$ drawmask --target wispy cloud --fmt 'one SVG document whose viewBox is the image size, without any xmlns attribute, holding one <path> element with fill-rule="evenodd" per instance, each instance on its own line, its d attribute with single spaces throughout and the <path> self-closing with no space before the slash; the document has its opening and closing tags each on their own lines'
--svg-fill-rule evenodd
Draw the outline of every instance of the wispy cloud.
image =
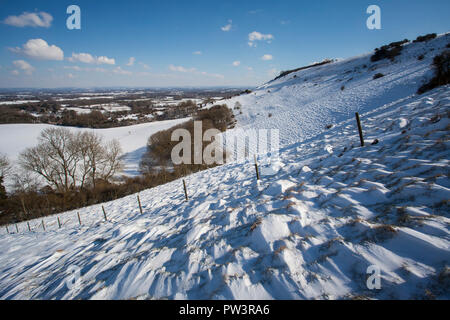
<svg viewBox="0 0 450 320">
<path fill-rule="evenodd" d="M 125 70 L 124 70 L 119 66 L 120 67 L 116 67 L 113 71 L 113 73 L 121 75 L 131 75 L 132 73 L 132 72 Z"/>
<path fill-rule="evenodd" d="M 196 51 L 192 53 L 195 55 L 202 55 L 202 51 Z"/>
<path fill-rule="evenodd" d="M 79 71 L 83 70 L 78 66 L 65 66 L 62 68 L 66 69 L 78 71 Z"/>
<path fill-rule="evenodd" d="M 273 56 L 269 54 L 266 54 L 264 55 L 260 58 L 264 61 L 268 61 L 273 60 Z"/>
<path fill-rule="evenodd" d="M 18 16 L 11 15 L 7 17 L 3 22 L 5 24 L 17 27 L 42 27 L 49 28 L 51 25 L 52 20 L 53 22 L 53 18 L 49 13 L 44 12 L 33 13 L 25 12 Z"/>
<path fill-rule="evenodd" d="M 189 69 L 182 66 L 169 65 L 169 69 L 170 71 L 179 72 L 187 73 L 188 72 L 193 72 L 197 70 L 194 68 L 189 68 Z"/>
<path fill-rule="evenodd" d="M 58 47 L 54 45 L 49 45 L 45 40 L 41 39 L 31 39 L 25 43 L 22 47 L 10 48 L 11 51 L 17 53 L 22 54 L 34 59 L 49 60 L 64 60 L 64 55 L 63 50 Z"/>
<path fill-rule="evenodd" d="M 231 30 L 232 28 L 232 20 L 230 20 L 232 19 L 228 20 L 228 24 L 222 27 L 221 28 L 222 31 L 227 32 Z"/>
<path fill-rule="evenodd" d="M 24 72 L 25 74 L 30 75 L 34 72 L 35 68 L 33 67 L 27 62 L 23 60 L 17 60 L 13 61 L 14 66 L 18 68 Z M 20 73 L 16 70 L 14 70 L 18 72 L 14 73 L 14 74 L 18 75 Z"/>
<path fill-rule="evenodd" d="M 150 66 L 142 62 L 139 62 L 140 65 L 145 69 L 149 70 L 150 68 Z"/>
<path fill-rule="evenodd" d="M 135 57 L 130 57 L 128 63 L 125 65 L 129 66 L 133 66 L 136 60 Z"/>
<path fill-rule="evenodd" d="M 202 71 L 199 71 L 195 68 L 188 68 L 181 66 L 169 65 L 169 70 L 174 72 L 185 73 L 189 73 L 197 75 L 201 75 L 211 77 L 223 79 L 225 77 L 224 76 L 220 74 L 214 73 L 213 74 Z"/>
<path fill-rule="evenodd" d="M 242 63 L 239 61 L 235 61 L 231 64 L 236 67 L 240 65 Z"/>
<path fill-rule="evenodd" d="M 267 43 L 271 43 L 271 42 L 274 38 L 275 37 L 271 34 L 263 34 L 259 32 L 255 31 L 248 35 L 248 45 L 251 47 L 256 47 L 256 41 L 266 41 Z"/>
</svg>

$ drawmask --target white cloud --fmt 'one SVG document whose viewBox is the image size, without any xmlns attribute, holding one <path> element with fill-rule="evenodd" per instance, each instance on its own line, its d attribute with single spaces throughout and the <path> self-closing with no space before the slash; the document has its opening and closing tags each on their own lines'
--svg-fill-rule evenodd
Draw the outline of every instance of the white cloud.
<svg viewBox="0 0 450 320">
<path fill-rule="evenodd" d="M 176 72 L 182 72 L 184 73 L 189 72 L 193 72 L 197 70 L 194 68 L 187 69 L 187 68 L 180 66 L 169 65 L 169 70 Z"/>
<path fill-rule="evenodd" d="M 107 70 L 103 68 L 97 67 L 93 69 L 87 69 L 87 71 L 92 71 L 99 72 L 103 73 L 108 71 Z"/>
<path fill-rule="evenodd" d="M 202 55 L 202 52 L 200 51 L 196 51 L 192 53 L 195 55 Z"/>
<path fill-rule="evenodd" d="M 41 39 L 31 39 L 20 48 L 18 47 L 10 49 L 10 50 L 17 53 L 23 54 L 31 58 L 37 59 L 48 60 L 63 60 L 64 54 L 62 50 L 58 47 L 54 45 L 49 46 L 45 40 Z"/>
<path fill-rule="evenodd" d="M 13 63 L 15 66 L 23 71 L 24 71 L 25 74 L 30 75 L 32 74 L 35 69 L 34 67 L 33 67 L 27 62 L 23 60 L 17 60 L 13 61 Z M 13 71 L 17 71 L 16 75 L 18 73 L 19 72 L 16 70 Z"/>
<path fill-rule="evenodd" d="M 240 65 L 242 63 L 239 61 L 235 61 L 231 64 L 236 67 Z"/>
<path fill-rule="evenodd" d="M 259 32 L 255 31 L 251 33 L 248 36 L 249 41 L 248 44 L 251 47 L 256 47 L 256 41 L 267 41 L 269 44 L 274 38 L 275 37 L 271 34 L 263 34 Z"/>
<path fill-rule="evenodd" d="M 222 31 L 227 32 L 231 30 L 232 26 L 232 20 L 228 20 L 228 24 L 222 27 L 221 28 Z"/>
<path fill-rule="evenodd" d="M 125 65 L 129 66 L 133 66 L 136 60 L 134 57 L 130 57 L 128 63 Z"/>
<path fill-rule="evenodd" d="M 5 24 L 17 27 L 42 27 L 49 28 L 51 25 L 52 20 L 53 22 L 53 17 L 49 14 L 45 12 L 33 13 L 25 12 L 18 16 L 9 16 L 2 22 Z"/>
<path fill-rule="evenodd" d="M 72 53 L 72 57 L 71 57 L 67 59 L 71 62 L 80 62 L 88 64 L 106 64 L 115 65 L 115 59 L 106 57 L 105 56 L 95 57 L 88 53 Z"/>
<path fill-rule="evenodd" d="M 16 76 L 20 74 L 18 70 L 15 70 L 11 71 L 12 76 L 13 75 L 17 75 Z"/>
<path fill-rule="evenodd" d="M 101 56 L 97 58 L 97 63 L 100 64 L 104 64 L 115 65 L 115 59 L 106 57 L 105 56 Z"/>
<path fill-rule="evenodd" d="M 138 64 L 142 65 L 143 68 L 149 70 L 150 68 L 150 66 L 144 63 L 141 62 Z"/>
<path fill-rule="evenodd" d="M 72 73 L 68 73 L 70 74 L 67 74 L 67 76 L 69 79 L 73 79 L 75 77 Z"/>
<path fill-rule="evenodd" d="M 132 72 L 121 69 L 120 65 L 119 67 L 116 67 L 113 71 L 113 73 L 123 75 L 131 75 L 132 73 Z"/>
<path fill-rule="evenodd" d="M 77 71 L 81 71 L 81 68 L 78 66 L 65 66 L 62 68 L 67 69 L 69 69 Z"/>
<path fill-rule="evenodd" d="M 273 60 L 273 56 L 269 54 L 266 54 L 262 56 L 261 59 L 265 61 L 268 61 Z"/>
<path fill-rule="evenodd" d="M 90 64 L 95 63 L 95 61 L 94 57 L 90 54 L 86 53 L 82 53 L 76 54 L 77 53 L 72 53 L 72 57 L 68 58 L 69 61 L 74 62 L 80 62 Z"/>
<path fill-rule="evenodd" d="M 169 65 L 169 70 L 171 71 L 183 73 L 191 73 L 196 75 L 200 75 L 217 78 L 223 79 L 224 77 L 223 75 L 215 73 L 211 74 L 203 71 L 199 71 L 195 68 L 187 68 L 180 66 Z"/>
</svg>

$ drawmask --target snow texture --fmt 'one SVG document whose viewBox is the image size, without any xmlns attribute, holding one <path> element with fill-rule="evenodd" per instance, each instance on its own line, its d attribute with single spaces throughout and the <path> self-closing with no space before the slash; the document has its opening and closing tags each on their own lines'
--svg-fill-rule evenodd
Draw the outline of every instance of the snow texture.
<svg viewBox="0 0 450 320">
<path fill-rule="evenodd" d="M 377 70 L 370 71 L 369 56 L 363 56 L 300 72 L 268 84 L 251 94 L 232 99 L 241 101 L 243 113 L 237 119 L 243 128 L 280 128 L 283 142 L 278 163 L 266 171 L 265 155 L 259 155 L 262 175 L 260 181 L 256 181 L 253 159 L 239 163 L 230 163 L 185 177 L 190 201 L 185 201 L 182 181 L 178 180 L 141 192 L 142 216 L 135 195 L 102 204 L 108 217 L 104 220 L 101 205 L 97 205 L 58 215 L 63 225 L 59 229 L 56 216 L 30 221 L 30 232 L 26 222 L 9 226 L 0 230 L 0 299 L 390 299 L 450 298 L 449 162 L 450 91 L 448 85 L 420 96 L 414 95 L 423 78 L 431 76 L 432 47 L 437 53 L 449 41 L 446 35 L 428 43 L 408 45 L 395 63 L 384 61 L 376 63 Z M 374 265 L 381 270 L 381 288 L 369 290 L 367 268 Z M 361 148 L 353 111 L 360 111 L 366 146 Z M 70 270 L 79 270 L 79 280 L 72 286 Z M 373 72 L 383 72 L 386 76 L 373 81 Z M 420 62 L 415 56 L 426 52 L 426 58 Z M 275 114 L 270 119 L 263 113 L 270 110 Z M 77 211 L 83 224 L 78 223 Z"/>
</svg>

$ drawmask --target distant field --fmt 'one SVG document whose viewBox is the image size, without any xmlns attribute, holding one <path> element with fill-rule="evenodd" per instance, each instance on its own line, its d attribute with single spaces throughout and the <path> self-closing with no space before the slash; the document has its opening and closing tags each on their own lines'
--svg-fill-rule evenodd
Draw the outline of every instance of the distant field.
<svg viewBox="0 0 450 320">
<path fill-rule="evenodd" d="M 147 140 L 151 135 L 159 131 L 167 129 L 190 119 L 191 118 L 184 118 L 182 119 L 170 120 L 147 123 L 129 126 L 105 129 L 92 129 L 70 128 L 73 130 L 91 130 L 100 134 L 107 140 L 117 139 L 120 143 L 124 154 L 125 168 L 124 173 L 128 175 L 136 175 L 141 156 L 145 151 Z M 6 154 L 13 164 L 20 153 L 26 148 L 37 145 L 37 139 L 41 131 L 46 128 L 53 127 L 52 125 L 42 124 L 5 124 L 0 126 L 0 152 Z"/>
</svg>

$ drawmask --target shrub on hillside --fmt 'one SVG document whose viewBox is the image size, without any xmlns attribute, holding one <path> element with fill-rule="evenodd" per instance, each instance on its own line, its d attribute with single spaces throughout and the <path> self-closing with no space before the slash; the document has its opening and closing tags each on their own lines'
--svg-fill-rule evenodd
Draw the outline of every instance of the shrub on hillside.
<svg viewBox="0 0 450 320">
<path fill-rule="evenodd" d="M 437 35 L 436 33 L 431 33 L 423 36 L 419 36 L 412 42 L 416 43 L 421 42 L 426 42 L 430 40 L 434 39 L 438 36 Z"/>
<path fill-rule="evenodd" d="M 320 66 L 331 63 L 335 60 L 330 59 L 326 59 L 321 62 L 317 63 L 316 63 L 306 66 L 290 70 L 285 71 L 281 71 L 279 75 L 271 81 L 274 81 L 283 77 L 294 72 L 295 72 L 311 68 Z M 306 82 L 306 79 L 305 80 Z"/>
<path fill-rule="evenodd" d="M 440 86 L 445 85 L 450 83 L 450 51 L 446 50 L 440 55 L 436 56 L 433 60 L 433 65 L 435 73 L 434 77 L 430 81 L 419 88 L 418 94 L 421 94 Z"/>
<path fill-rule="evenodd" d="M 153 173 L 163 168 L 167 170 L 180 170 L 186 172 L 193 170 L 200 170 L 210 167 L 205 165 L 187 166 L 174 166 L 171 162 L 171 154 L 174 147 L 180 143 L 179 141 L 172 141 L 172 133 L 178 129 L 185 129 L 190 133 L 191 139 L 191 159 L 194 159 L 194 130 L 195 128 L 194 121 L 202 121 L 202 138 L 205 131 L 212 129 L 216 129 L 222 132 L 226 131 L 227 128 L 231 128 L 235 122 L 233 112 L 225 105 L 218 105 L 208 109 L 200 110 L 192 120 L 166 130 L 161 131 L 154 134 L 148 139 L 147 151 L 142 158 L 140 165 L 142 173 Z M 202 141 L 202 152 L 211 142 Z"/>
<path fill-rule="evenodd" d="M 374 80 L 377 79 L 384 77 L 384 74 L 380 73 L 378 73 L 374 75 L 373 78 Z"/>
<path fill-rule="evenodd" d="M 198 112 L 194 119 L 198 121 L 206 121 L 208 120 L 212 122 L 213 127 L 218 129 L 223 132 L 228 128 L 232 127 L 235 121 L 234 116 L 231 110 L 225 105 L 216 105 L 209 109 L 205 109 L 198 111 Z"/>
<path fill-rule="evenodd" d="M 400 55 L 404 44 L 409 42 L 408 38 L 404 40 L 390 43 L 391 44 L 387 45 L 375 49 L 375 54 L 371 56 L 371 61 L 374 62 L 379 61 L 385 59 L 389 59 L 394 62 L 395 57 Z"/>
</svg>

